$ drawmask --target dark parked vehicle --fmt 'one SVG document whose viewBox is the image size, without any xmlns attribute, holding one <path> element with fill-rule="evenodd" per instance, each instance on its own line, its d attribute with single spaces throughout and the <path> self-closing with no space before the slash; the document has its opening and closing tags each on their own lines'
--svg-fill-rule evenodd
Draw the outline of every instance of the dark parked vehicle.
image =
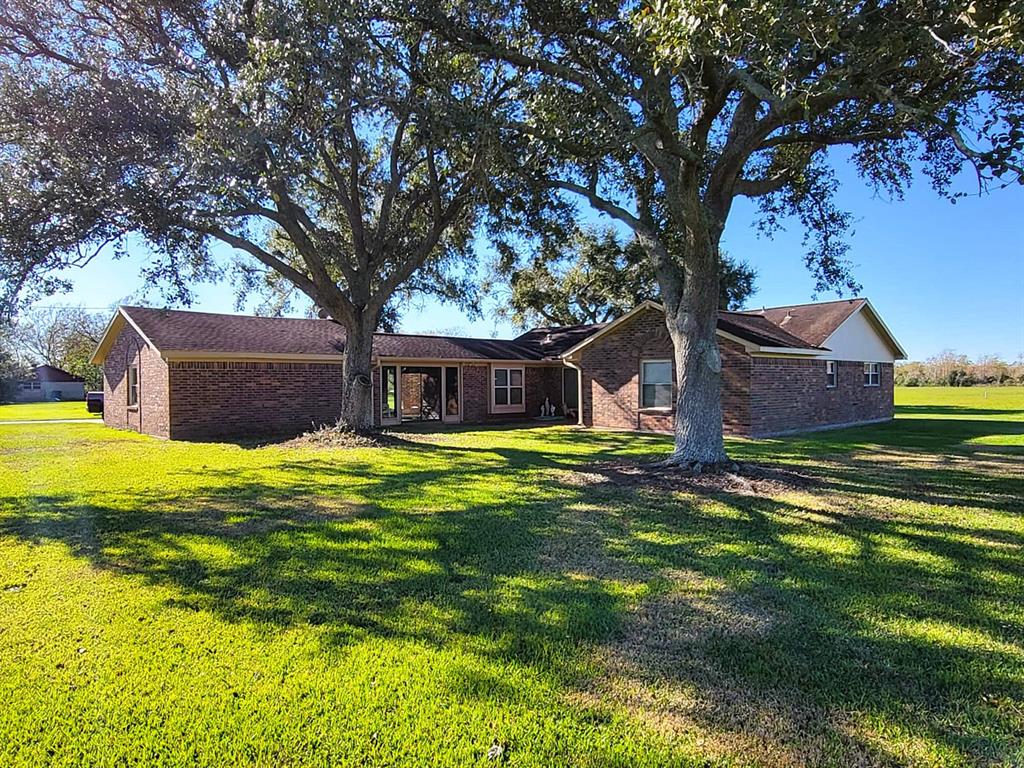
<svg viewBox="0 0 1024 768">
<path fill-rule="evenodd" d="M 103 413 L 104 401 L 104 393 L 101 391 L 90 391 L 86 393 L 86 406 L 89 413 Z"/>
</svg>

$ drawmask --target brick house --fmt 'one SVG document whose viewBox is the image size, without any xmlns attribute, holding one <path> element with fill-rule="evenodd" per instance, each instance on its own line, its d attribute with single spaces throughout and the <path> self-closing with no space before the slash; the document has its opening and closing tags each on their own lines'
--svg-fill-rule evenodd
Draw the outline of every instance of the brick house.
<svg viewBox="0 0 1024 768">
<path fill-rule="evenodd" d="M 373 384 L 375 421 L 380 427 L 412 422 L 477 423 L 539 418 L 550 407 L 555 419 L 585 426 L 631 430 L 669 431 L 673 428 L 675 381 L 672 347 L 660 306 L 649 301 L 607 324 L 533 329 L 510 341 L 416 334 L 376 334 L 374 344 Z M 104 368 L 105 422 L 111 426 L 174 439 L 222 438 L 301 431 L 336 421 L 341 405 L 344 329 L 332 320 L 265 318 L 122 306 L 111 321 L 92 359 Z M 757 436 L 891 420 L 893 413 L 893 363 L 906 355 L 866 298 L 750 311 L 719 313 L 718 334 L 723 363 L 723 418 L 727 434 Z"/>
</svg>

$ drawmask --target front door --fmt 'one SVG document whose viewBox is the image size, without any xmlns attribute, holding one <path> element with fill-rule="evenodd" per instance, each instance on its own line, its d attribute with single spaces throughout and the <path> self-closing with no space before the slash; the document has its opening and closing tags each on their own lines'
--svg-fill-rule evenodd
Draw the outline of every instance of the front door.
<svg viewBox="0 0 1024 768">
<path fill-rule="evenodd" d="M 461 423 L 462 411 L 461 371 L 459 366 L 425 366 L 392 364 L 381 366 L 380 387 L 381 424 L 386 426 L 399 424 L 403 422 L 442 421 L 448 423 Z"/>
<path fill-rule="evenodd" d="M 431 366 L 402 366 L 400 381 L 400 407 L 402 422 L 440 420 L 442 415 L 442 368 Z"/>
</svg>

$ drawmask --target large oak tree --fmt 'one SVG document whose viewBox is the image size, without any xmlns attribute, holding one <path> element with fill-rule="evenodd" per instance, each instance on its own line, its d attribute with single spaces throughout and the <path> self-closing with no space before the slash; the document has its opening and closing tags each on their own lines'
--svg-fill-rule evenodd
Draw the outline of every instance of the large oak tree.
<svg viewBox="0 0 1024 768">
<path fill-rule="evenodd" d="M 737 197 L 758 199 L 769 228 L 790 214 L 800 217 L 810 236 L 806 260 L 822 288 L 852 285 L 844 238 L 851 217 L 832 203 L 837 183 L 829 163 L 830 149 L 844 147 L 853 166 L 872 184 L 896 195 L 906 186 L 919 162 L 940 194 L 953 194 L 951 183 L 965 165 L 975 169 L 980 188 L 1021 181 L 1024 140 L 1024 78 L 1022 66 L 1022 16 L 1018 4 L 1001 0 L 979 3 L 914 0 L 654 0 L 650 2 L 551 0 L 455 0 L 444 5 L 426 1 L 412 6 L 420 21 L 487 61 L 501 63 L 522 73 L 515 127 L 535 143 L 528 170 L 539 185 L 571 193 L 631 228 L 649 256 L 660 286 L 678 374 L 674 463 L 705 466 L 725 461 L 720 400 L 721 361 L 715 336 L 720 239 Z"/>
<path fill-rule="evenodd" d="M 501 69 L 487 70 L 428 31 L 379 14 L 375 3 L 298 0 L 45 0 L 6 0 L 0 8 L 0 274 L 6 303 L 62 287 L 53 275 L 64 266 L 86 264 L 100 248 L 140 235 L 155 253 L 148 275 L 186 297 L 191 279 L 217 276 L 209 247 L 217 241 L 247 254 L 252 264 L 282 277 L 345 327 L 343 421 L 356 429 L 371 426 L 371 347 L 373 334 L 396 293 L 412 289 L 464 297 L 464 279 L 451 269 L 470 255 L 477 217 L 493 176 L 489 171 L 499 137 L 489 128 L 503 108 L 505 86 Z"/>
</svg>

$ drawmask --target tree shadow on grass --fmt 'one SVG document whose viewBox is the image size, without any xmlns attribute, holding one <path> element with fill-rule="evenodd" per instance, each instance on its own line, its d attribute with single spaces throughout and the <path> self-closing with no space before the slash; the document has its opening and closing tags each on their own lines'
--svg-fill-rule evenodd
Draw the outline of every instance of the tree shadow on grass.
<svg viewBox="0 0 1024 768">
<path fill-rule="evenodd" d="M 371 638 L 404 638 L 442 648 L 450 643 L 548 677 L 570 706 L 593 715 L 596 724 L 610 709 L 625 709 L 670 736 L 700 735 L 708 756 L 777 764 L 835 764 L 904 762 L 903 743 L 921 741 L 970 761 L 1000 761 L 1021 748 L 1022 627 L 1011 603 L 1024 585 L 1021 543 L 1008 528 L 919 514 L 903 516 L 865 502 L 864 495 L 903 499 L 915 469 L 896 469 L 869 456 L 809 464 L 799 441 L 776 443 L 788 451 L 773 460 L 796 463 L 815 485 L 772 497 L 722 491 L 701 499 L 668 486 L 624 485 L 598 468 L 572 466 L 584 457 L 556 438 L 534 446 L 410 444 L 382 463 L 365 454 L 280 454 L 272 473 L 235 467 L 193 467 L 200 486 L 183 496 L 154 487 L 133 497 L 52 495 L 0 499 L 0 533 L 34 542 L 59 541 L 96 566 L 172 590 L 169 605 L 263 628 L 266 632 L 310 626 L 331 646 Z M 1009 496 L 1020 479 L 940 466 L 927 471 L 971 506 L 1024 512 Z M 453 694 L 492 700 L 515 694 L 467 669 L 453 681 Z M 601 458 L 618 456 L 623 443 L 603 439 Z M 947 503 L 931 488 L 918 498 L 941 506 Z M 833 435 L 825 439 L 839 446 L 851 436 Z"/>
<path fill-rule="evenodd" d="M 650 563 L 664 581 L 651 598 L 637 606 L 624 632 L 602 646 L 603 670 L 585 689 L 587 701 L 615 700 L 673 732 L 700 733 L 710 751 L 770 764 L 843 764 L 901 762 L 911 756 L 899 753 L 866 723 L 879 720 L 972 761 L 1001 761 L 1020 750 L 1024 685 L 1021 623 L 1011 616 L 1012 594 L 1024 586 L 1024 544 L 1006 531 L 887 517 L 736 494 L 716 494 L 714 499 L 734 513 L 723 516 L 645 504 L 629 511 L 631 535 L 615 538 L 615 550 L 628 561 Z M 590 488 L 592 500 L 605 484 L 598 481 Z"/>
</svg>

